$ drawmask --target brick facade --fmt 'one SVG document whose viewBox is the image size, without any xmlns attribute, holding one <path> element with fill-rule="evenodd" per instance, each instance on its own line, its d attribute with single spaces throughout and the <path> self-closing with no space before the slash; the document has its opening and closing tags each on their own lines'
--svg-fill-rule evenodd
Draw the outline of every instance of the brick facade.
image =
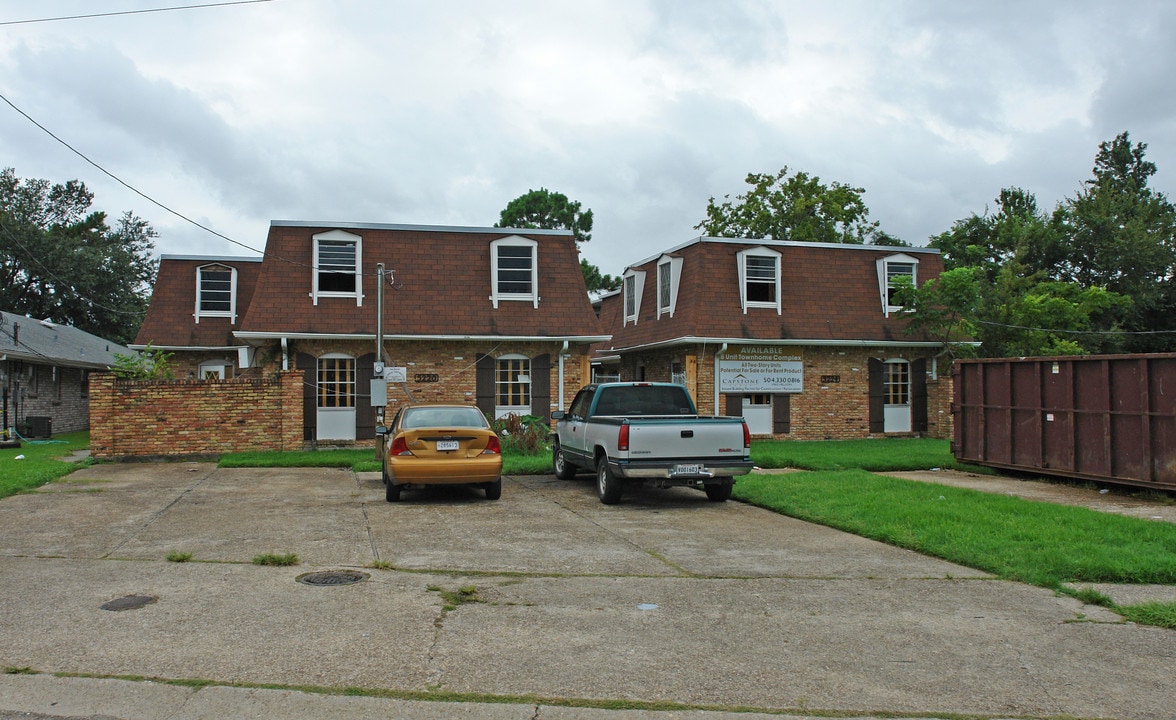
<svg viewBox="0 0 1176 720">
<path fill-rule="evenodd" d="M 90 371 L 82 368 L 44 365 L 24 363 L 20 373 L 5 373 L 9 378 L 6 393 L 8 425 L 19 429 L 29 417 L 50 417 L 53 435 L 89 429 L 88 388 L 87 378 Z"/>
<path fill-rule="evenodd" d="M 788 347 L 787 354 L 801 356 L 804 368 L 803 392 L 790 395 L 790 432 L 774 437 L 803 440 L 839 440 L 871 437 L 870 427 L 868 361 L 873 358 L 916 360 L 927 358 L 927 437 L 950 438 L 952 434 L 951 400 L 952 396 L 951 367 L 946 363 L 936 366 L 926 352 L 914 352 L 891 348 L 886 351 L 847 347 Z M 695 400 L 700 414 L 725 414 L 727 395 L 720 394 L 717 412 L 714 399 L 715 357 L 721 345 L 708 345 L 625 355 L 620 364 L 621 379 L 625 381 L 644 380 L 654 382 L 670 382 L 672 366 L 683 368 L 687 386 Z"/>
<path fill-rule="evenodd" d="M 91 454 L 97 458 L 206 456 L 228 452 L 297 450 L 302 448 L 302 375 L 295 371 L 286 371 L 265 379 L 246 378 L 222 381 L 126 381 L 107 373 L 92 375 L 90 383 Z"/>
</svg>

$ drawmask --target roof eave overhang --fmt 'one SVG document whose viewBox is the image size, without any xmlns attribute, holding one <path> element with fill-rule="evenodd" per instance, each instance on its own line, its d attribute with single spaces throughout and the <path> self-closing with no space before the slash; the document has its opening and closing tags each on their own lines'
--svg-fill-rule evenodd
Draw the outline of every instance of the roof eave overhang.
<svg viewBox="0 0 1176 720">
<path fill-rule="evenodd" d="M 527 342 L 560 342 L 593 343 L 609 341 L 612 335 L 558 336 L 448 334 L 426 335 L 384 333 L 385 341 L 454 341 L 499 342 L 504 341 Z M 286 339 L 291 340 L 375 341 L 376 337 L 375 333 L 334 334 L 330 333 L 245 332 L 238 331 L 233 333 L 234 337 L 248 342 Z"/>
<path fill-rule="evenodd" d="M 771 339 L 736 337 L 712 337 L 684 336 L 676 338 L 643 344 L 623 347 L 614 347 L 597 351 L 597 357 L 608 356 L 618 356 L 623 353 L 645 350 L 653 350 L 686 345 L 716 345 L 729 344 L 779 346 L 875 347 L 901 347 L 940 348 L 953 345 L 968 345 L 979 346 L 980 342 L 953 342 L 947 343 L 939 341 L 843 339 Z"/>
</svg>

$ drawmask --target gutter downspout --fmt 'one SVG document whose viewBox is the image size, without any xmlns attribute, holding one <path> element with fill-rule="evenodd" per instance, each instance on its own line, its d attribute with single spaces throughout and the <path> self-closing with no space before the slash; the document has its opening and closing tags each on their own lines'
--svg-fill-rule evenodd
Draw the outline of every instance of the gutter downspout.
<svg viewBox="0 0 1176 720">
<path fill-rule="evenodd" d="M 725 351 L 728 347 L 728 343 L 724 342 L 720 348 L 716 352 L 714 358 L 714 377 L 713 381 L 714 389 L 714 411 L 712 414 L 716 416 L 720 415 L 719 409 L 720 389 L 720 379 L 719 358 Z"/>
<path fill-rule="evenodd" d="M 289 360 L 288 339 L 285 337 L 281 337 L 280 342 L 282 353 L 282 370 L 285 371 L 289 370 Z"/>
<path fill-rule="evenodd" d="M 564 339 L 563 345 L 560 351 L 558 361 L 558 409 L 563 410 L 565 406 L 565 388 L 564 365 L 565 355 L 569 347 L 569 341 Z"/>
</svg>

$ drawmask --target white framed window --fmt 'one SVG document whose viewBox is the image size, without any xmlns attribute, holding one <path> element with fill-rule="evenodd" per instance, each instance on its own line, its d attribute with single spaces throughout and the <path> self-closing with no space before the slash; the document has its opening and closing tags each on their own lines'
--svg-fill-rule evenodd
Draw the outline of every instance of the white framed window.
<svg viewBox="0 0 1176 720">
<path fill-rule="evenodd" d="M 317 377 L 317 404 L 319 408 L 354 408 L 356 400 L 356 361 L 353 357 L 337 354 L 329 354 L 318 358 Z"/>
<path fill-rule="evenodd" d="M 214 361 L 208 361 L 200 363 L 197 370 L 197 378 L 200 380 L 223 380 L 231 376 L 230 366 L 224 360 L 218 360 Z"/>
<path fill-rule="evenodd" d="M 911 285 L 917 285 L 917 277 L 918 259 L 906 254 L 898 254 L 881 258 L 876 261 L 881 302 L 884 315 L 888 317 L 892 313 L 902 310 L 902 306 L 895 304 L 893 297 L 895 286 L 895 279 L 901 277 L 909 278 Z"/>
<path fill-rule="evenodd" d="M 658 317 L 667 314 L 672 317 L 675 309 L 677 294 L 680 282 L 683 258 L 664 255 L 659 260 L 657 266 L 658 292 Z"/>
<path fill-rule="evenodd" d="M 778 314 L 782 314 L 781 291 L 781 253 L 764 247 L 745 249 L 737 254 L 738 262 L 740 298 L 742 310 L 746 314 L 749 308 L 766 308 L 775 309 Z"/>
<path fill-rule="evenodd" d="M 911 388 L 910 365 L 908 361 L 899 359 L 885 361 L 883 383 L 884 399 L 885 405 L 896 406 L 903 406 L 910 405 L 911 400 L 910 393 Z"/>
<path fill-rule="evenodd" d="M 641 306 L 644 283 L 646 273 L 643 271 L 629 270 L 623 274 L 623 300 L 624 304 L 623 313 L 623 324 L 637 323 Z"/>
<path fill-rule="evenodd" d="M 331 297 L 355 297 L 357 306 L 362 305 L 362 240 L 360 236 L 342 231 L 336 230 L 314 235 L 314 259 L 312 295 L 316 306 L 320 298 Z"/>
<path fill-rule="evenodd" d="M 539 305 L 538 282 L 537 241 L 517 236 L 512 236 L 492 241 L 490 250 L 491 264 L 491 300 L 495 309 L 502 300 L 531 302 L 536 309 Z"/>
<path fill-rule="evenodd" d="M 521 416 L 531 414 L 531 376 L 530 359 L 521 355 L 504 355 L 495 361 L 495 417 L 502 417 L 512 413 Z"/>
<path fill-rule="evenodd" d="M 236 323 L 235 303 L 237 272 L 235 268 L 220 264 L 213 264 L 197 267 L 197 289 L 195 319 L 198 324 L 201 317 L 227 317 Z"/>
</svg>

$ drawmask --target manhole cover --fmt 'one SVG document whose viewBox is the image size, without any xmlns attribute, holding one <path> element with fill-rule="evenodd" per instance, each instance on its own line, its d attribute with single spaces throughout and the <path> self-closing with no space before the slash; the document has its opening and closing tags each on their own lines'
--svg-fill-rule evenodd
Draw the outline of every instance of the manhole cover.
<svg viewBox="0 0 1176 720">
<path fill-rule="evenodd" d="M 347 585 L 360 582 L 371 577 L 366 573 L 355 571 L 323 571 L 306 573 L 297 577 L 297 581 L 304 584 L 318 586 L 326 586 Z"/>
<path fill-rule="evenodd" d="M 148 605 L 156 602 L 158 598 L 154 596 L 136 595 L 131 595 L 115 599 L 102 604 L 99 608 L 110 611 L 119 611 L 139 609 Z"/>
</svg>

